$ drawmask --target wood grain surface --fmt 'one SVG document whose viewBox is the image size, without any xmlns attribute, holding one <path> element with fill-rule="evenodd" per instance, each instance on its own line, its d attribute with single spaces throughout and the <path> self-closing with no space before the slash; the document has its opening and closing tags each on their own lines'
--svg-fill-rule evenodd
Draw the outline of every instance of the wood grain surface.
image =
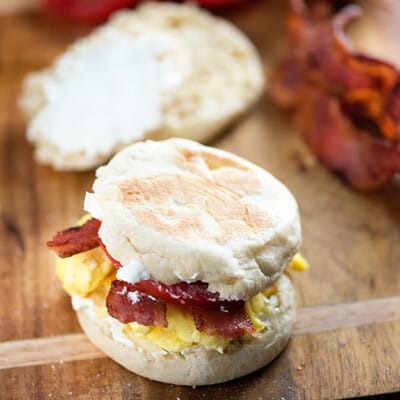
<svg viewBox="0 0 400 400">
<path fill-rule="evenodd" d="M 78 26 L 33 13 L 0 17 L 0 316 L 0 398 L 11 399 L 182 399 L 325 399 L 348 398 L 400 391 L 400 245 L 400 184 L 395 182 L 380 192 L 362 194 L 351 190 L 315 162 L 296 134 L 288 115 L 277 108 L 266 93 L 261 102 L 248 114 L 210 144 L 234 152 L 264 167 L 284 182 L 297 198 L 301 211 L 303 231 L 302 252 L 312 265 L 308 273 L 291 273 L 297 290 L 299 311 L 296 333 L 286 350 L 269 366 L 249 376 L 225 384 L 194 389 L 152 382 L 128 372 L 95 349 L 82 334 L 69 300 L 53 273 L 53 256 L 43 244 L 55 231 L 70 225 L 80 216 L 85 192 L 91 188 L 93 173 L 59 173 L 33 162 L 31 146 L 25 141 L 25 124 L 16 106 L 22 79 L 27 72 L 45 67 L 75 39 L 90 31 L 89 27 Z M 248 34 L 260 51 L 267 75 L 273 62 L 283 54 L 286 48 L 283 33 L 284 2 L 264 0 L 228 11 L 223 14 Z"/>
</svg>

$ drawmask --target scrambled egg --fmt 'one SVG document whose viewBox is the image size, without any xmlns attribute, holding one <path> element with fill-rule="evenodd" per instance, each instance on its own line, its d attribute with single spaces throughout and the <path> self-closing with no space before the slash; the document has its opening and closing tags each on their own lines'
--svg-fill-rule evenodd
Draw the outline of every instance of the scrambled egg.
<svg viewBox="0 0 400 400">
<path fill-rule="evenodd" d="M 306 259 L 299 253 L 297 253 L 293 258 L 287 267 L 287 269 L 289 269 L 297 271 L 305 271 L 309 269 L 309 265 Z"/>
<path fill-rule="evenodd" d="M 209 336 L 204 333 L 197 330 L 191 313 L 189 309 L 174 305 L 168 303 L 167 308 L 167 313 L 168 327 L 145 327 L 135 323 L 127 324 L 129 329 L 126 333 L 130 330 L 151 341 L 167 351 L 179 352 L 188 347 L 199 344 L 207 348 L 211 348 L 221 352 L 228 346 L 230 340 L 218 335 Z"/>
<path fill-rule="evenodd" d="M 94 302 L 96 317 L 103 318 L 108 316 L 105 304 L 105 299 L 112 282 L 115 278 L 115 268 L 100 247 L 65 259 L 57 258 L 56 263 L 56 272 L 63 285 L 64 289 L 71 295 L 77 295 L 90 298 Z M 188 347 L 199 345 L 222 352 L 228 345 L 230 340 L 218 335 L 209 336 L 197 330 L 190 310 L 180 306 L 167 304 L 167 313 L 168 327 L 143 326 L 134 322 L 125 325 L 124 332 L 127 336 L 138 336 L 149 340 L 165 350 L 175 352 L 179 352 Z M 257 332 L 261 331 L 267 326 L 264 322 L 266 315 L 279 311 L 280 301 L 276 286 L 272 286 L 252 298 L 245 303 L 245 308 Z M 307 261 L 298 253 L 287 267 L 291 269 L 302 271 L 308 268 Z"/>
<path fill-rule="evenodd" d="M 86 296 L 100 286 L 108 275 L 114 272 L 115 268 L 101 248 L 98 247 L 91 250 L 77 254 L 67 258 L 56 257 L 56 274 L 68 294 L 73 295 Z M 91 214 L 86 214 L 78 221 L 78 225 L 82 225 L 91 218 Z"/>
<path fill-rule="evenodd" d="M 113 272 L 115 268 L 106 256 L 101 248 L 97 246 L 97 248 L 66 258 L 56 258 L 56 273 L 63 285 L 63 288 L 71 295 L 86 296 L 93 291 L 103 282 L 105 278 Z"/>
</svg>

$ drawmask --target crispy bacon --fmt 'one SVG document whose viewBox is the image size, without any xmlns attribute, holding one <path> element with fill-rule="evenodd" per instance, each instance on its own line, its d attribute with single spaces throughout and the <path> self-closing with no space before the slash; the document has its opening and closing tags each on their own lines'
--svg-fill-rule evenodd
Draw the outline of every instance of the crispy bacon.
<svg viewBox="0 0 400 400">
<path fill-rule="evenodd" d="M 400 171 L 399 157 L 400 127 L 400 71 L 388 63 L 354 52 L 345 37 L 343 26 L 352 18 L 360 14 L 359 7 L 347 6 L 332 19 L 314 20 L 301 0 L 292 0 L 293 11 L 288 20 L 288 30 L 294 52 L 279 65 L 272 80 L 272 95 L 281 106 L 295 108 L 296 120 L 302 134 L 312 149 L 326 166 L 340 172 L 354 188 L 365 190 L 378 188 L 390 180 L 395 173 Z M 328 119 L 323 121 L 322 114 Z"/>
<path fill-rule="evenodd" d="M 227 305 L 213 308 L 201 306 L 196 306 L 192 307 L 195 324 L 198 330 L 204 332 L 208 335 L 218 334 L 226 338 L 235 338 L 243 335 L 247 332 L 251 334 L 255 334 L 255 330 L 251 320 L 245 310 L 244 302 L 241 302 L 241 304 Z"/>
<path fill-rule="evenodd" d="M 86 251 L 87 251 L 99 246 L 98 233 L 101 223 L 99 220 L 92 218 L 81 226 L 72 227 L 57 233 L 53 238 L 53 239 L 47 242 L 47 246 L 56 252 L 59 257 L 64 258 Z"/>
<path fill-rule="evenodd" d="M 166 317 L 166 303 L 157 299 L 138 290 L 131 284 L 120 280 L 119 280 L 114 280 L 106 300 L 107 309 L 110 315 L 123 323 L 137 322 L 142 325 L 151 326 L 160 326 L 165 327 L 168 325 Z"/>
<path fill-rule="evenodd" d="M 306 141 L 315 154 L 317 154 L 323 164 L 342 175 L 354 187 L 360 190 L 366 190 L 383 185 L 389 180 L 396 171 L 400 171 L 400 144 L 389 146 L 383 141 L 360 128 L 355 127 L 342 108 L 338 99 L 325 93 L 316 90 L 308 91 L 303 100 L 303 105 L 297 116 L 297 122 Z"/>
<path fill-rule="evenodd" d="M 123 323 L 136 322 L 142 325 L 167 327 L 166 311 L 167 303 L 143 292 L 137 289 L 136 285 L 118 280 L 114 280 L 107 297 L 106 303 L 109 314 Z M 200 331 L 204 332 L 208 335 L 218 334 L 226 338 L 233 338 L 241 336 L 246 332 L 253 334 L 255 333 L 253 325 L 245 310 L 243 301 L 235 301 L 224 305 L 212 306 L 204 306 L 198 305 L 191 308 L 196 327 Z"/>
<path fill-rule="evenodd" d="M 208 284 L 203 282 L 196 282 L 192 283 L 182 282 L 170 285 L 167 285 L 152 279 L 148 280 L 143 280 L 134 284 L 137 289 L 142 291 L 159 299 L 173 304 L 184 305 L 199 305 L 203 306 L 208 305 L 212 306 L 228 304 L 230 305 L 242 303 L 239 301 L 233 301 L 221 298 L 218 293 L 208 291 Z"/>
</svg>

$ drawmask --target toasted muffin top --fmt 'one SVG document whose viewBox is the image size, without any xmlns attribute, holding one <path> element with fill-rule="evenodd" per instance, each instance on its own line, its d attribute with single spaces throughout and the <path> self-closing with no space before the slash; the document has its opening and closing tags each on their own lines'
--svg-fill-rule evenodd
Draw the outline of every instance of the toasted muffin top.
<svg viewBox="0 0 400 400">
<path fill-rule="evenodd" d="M 233 299 L 249 299 L 278 278 L 299 247 L 301 234 L 297 203 L 284 185 L 263 169 L 237 156 L 184 139 L 170 139 L 161 142 L 148 141 L 131 145 L 119 153 L 105 166 L 98 168 L 93 188 L 95 194 L 88 194 L 85 207 L 93 216 L 102 220 L 99 236 L 110 255 L 124 266 L 133 266 L 140 269 L 142 276 L 149 276 L 168 285 L 182 281 L 201 281 L 209 283 L 209 290 L 219 292 L 222 297 Z"/>
</svg>

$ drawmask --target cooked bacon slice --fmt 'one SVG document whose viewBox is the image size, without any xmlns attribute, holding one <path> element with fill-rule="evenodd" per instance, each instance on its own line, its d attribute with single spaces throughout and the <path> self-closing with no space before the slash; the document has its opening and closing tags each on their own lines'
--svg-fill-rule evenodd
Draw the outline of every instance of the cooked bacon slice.
<svg viewBox="0 0 400 400">
<path fill-rule="evenodd" d="M 255 334 L 255 330 L 251 320 L 245 310 L 244 301 L 240 304 L 228 305 L 217 307 L 196 306 L 192 307 L 195 324 L 198 330 L 204 332 L 208 335 L 213 335 L 217 334 L 226 338 L 234 338 L 242 336 L 247 332 L 251 334 Z"/>
<path fill-rule="evenodd" d="M 152 279 L 148 280 L 143 280 L 134 284 L 135 287 L 140 290 L 161 300 L 163 300 L 169 303 L 181 305 L 207 305 L 212 306 L 228 304 L 231 305 L 242 303 L 237 301 L 233 301 L 221 298 L 218 293 L 208 291 L 208 284 L 203 282 L 196 282 L 192 283 L 182 282 L 170 285 L 167 285 Z"/>
<path fill-rule="evenodd" d="M 342 108 L 337 98 L 316 90 L 309 91 L 303 99 L 303 105 L 297 116 L 297 122 L 307 143 L 323 164 L 342 175 L 349 184 L 360 190 L 365 190 L 379 187 L 389 181 L 394 173 L 400 170 L 400 143 L 396 145 L 389 145 L 364 129 L 355 127 Z"/>
<path fill-rule="evenodd" d="M 168 325 L 166 317 L 166 303 L 144 293 L 136 289 L 132 284 L 119 280 L 114 280 L 106 300 L 107 309 L 110 315 L 123 323 L 137 322 L 142 325 L 151 326 L 160 326 L 165 327 Z"/>
<path fill-rule="evenodd" d="M 302 62 L 297 57 L 291 56 L 279 64 L 278 68 L 274 72 L 274 76 L 271 82 L 271 93 L 275 100 L 280 106 L 288 108 L 296 107 L 302 95 L 306 90 L 307 86 L 304 80 L 305 71 Z"/>
<path fill-rule="evenodd" d="M 47 246 L 56 252 L 59 257 L 64 258 L 86 251 L 90 250 L 99 246 L 98 233 L 101 223 L 99 220 L 92 218 L 81 226 L 72 227 L 60 232 L 56 233 L 52 240 L 47 242 Z"/>
<path fill-rule="evenodd" d="M 400 139 L 399 124 L 396 100 L 400 94 L 397 89 L 400 79 L 399 71 L 393 66 L 383 61 L 355 53 L 346 39 L 343 29 L 344 25 L 351 19 L 360 15 L 361 11 L 357 6 L 347 6 L 331 20 L 313 23 L 307 15 L 296 13 L 291 17 L 298 22 L 292 21 L 291 25 L 296 27 L 291 35 L 296 43 L 297 55 L 303 65 L 302 73 L 311 84 L 339 97 L 346 102 L 356 116 L 369 119 L 378 125 L 383 136 L 388 139 Z M 394 112 L 390 111 L 392 103 L 395 108 Z"/>
<path fill-rule="evenodd" d="M 106 304 L 109 314 L 123 323 L 136 322 L 142 325 L 168 327 L 166 315 L 167 303 L 143 292 L 137 289 L 135 285 L 119 280 L 114 280 L 107 297 Z M 245 310 L 243 301 L 237 301 L 226 304 L 217 306 L 193 306 L 192 309 L 193 316 L 197 329 L 209 335 L 213 335 L 218 334 L 226 338 L 233 338 L 241 336 L 246 332 L 254 334 L 255 330 L 251 321 Z"/>
<path fill-rule="evenodd" d="M 326 166 L 341 173 L 354 188 L 365 190 L 378 188 L 390 180 L 395 172 L 400 172 L 399 157 L 400 127 L 400 71 L 388 63 L 354 52 L 347 40 L 342 28 L 352 18 L 360 14 L 359 8 L 354 6 L 346 7 L 332 19 L 314 20 L 302 0 L 292 0 L 293 11 L 288 20 L 288 28 L 293 50 L 289 57 L 279 65 L 272 80 L 272 95 L 281 106 L 294 108 L 298 125 L 303 136 L 320 159 Z M 324 122 L 321 115 L 327 117 Z"/>
</svg>

